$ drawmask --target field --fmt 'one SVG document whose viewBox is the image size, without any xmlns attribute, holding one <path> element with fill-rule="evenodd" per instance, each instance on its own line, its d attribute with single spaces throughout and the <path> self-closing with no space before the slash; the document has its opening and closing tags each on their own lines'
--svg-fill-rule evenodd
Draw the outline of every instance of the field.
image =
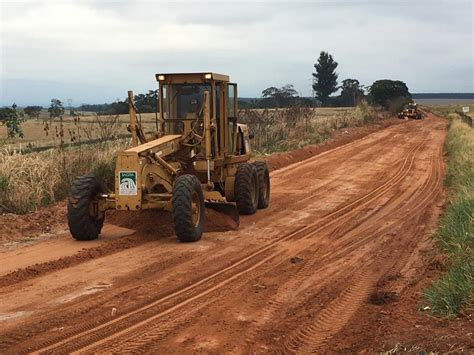
<svg viewBox="0 0 474 355">
<path fill-rule="evenodd" d="M 24 134 L 24 138 L 18 138 L 6 140 L 7 132 L 5 125 L 0 125 L 0 140 L 8 150 L 22 150 L 28 147 L 35 147 L 56 146 L 60 143 L 60 138 L 57 133 L 60 128 L 60 121 L 57 119 L 50 121 L 46 112 L 42 112 L 38 120 L 32 119 L 26 120 L 21 126 Z M 67 115 L 63 116 L 64 143 L 69 143 L 73 140 L 81 139 L 84 141 L 100 137 L 98 130 L 98 120 L 96 115 L 92 113 L 86 113 L 80 117 L 79 122 L 75 122 L 74 117 Z M 334 119 L 351 110 L 350 108 L 318 108 L 312 110 L 311 119 L 323 121 Z M 113 131 L 114 135 L 128 135 L 127 126 L 129 123 L 129 115 L 119 115 L 117 116 L 103 116 L 102 120 L 112 121 L 117 117 Z M 145 132 L 151 133 L 156 131 L 156 126 L 155 113 L 145 113 L 141 114 L 142 122 Z M 260 113 L 264 110 L 252 110 Z"/>
<path fill-rule="evenodd" d="M 474 99 L 454 99 L 450 98 L 452 99 L 416 99 L 416 102 L 422 105 L 429 106 L 455 106 L 459 107 L 471 105 L 474 105 Z"/>
<path fill-rule="evenodd" d="M 323 126 L 317 126 L 311 136 L 318 137 L 329 129 L 329 138 L 317 145 L 297 146 L 289 152 L 265 153 L 271 172 L 272 190 L 270 207 L 251 216 L 242 216 L 240 228 L 235 231 L 213 210 L 206 211 L 208 221 L 203 240 L 190 244 L 177 243 L 168 213 L 147 212 L 139 213 L 116 212 L 108 214 L 102 235 L 98 240 L 85 243 L 72 241 L 65 224 L 65 202 L 21 216 L 10 214 L 0 216 L 0 236 L 3 265 L 0 275 L 0 353 L 25 351 L 70 352 L 235 352 L 239 353 L 274 352 L 323 353 L 390 351 L 469 351 L 474 346 L 466 329 L 470 318 L 440 319 L 432 317 L 428 301 L 420 296 L 440 274 L 445 266 L 431 236 L 436 229 L 445 194 L 443 186 L 445 171 L 443 152 L 447 121 L 429 113 L 423 121 L 408 121 L 391 118 L 379 118 L 367 121 L 348 111 L 333 117 L 327 110 Z M 255 112 L 271 119 L 275 113 Z M 286 132 L 291 136 L 301 128 Z"/>
<path fill-rule="evenodd" d="M 465 102 L 467 101 L 465 100 L 464 100 L 460 103 L 453 103 L 452 100 L 447 103 L 445 102 L 439 102 L 435 104 L 428 106 L 428 109 L 434 113 L 435 113 L 442 116 L 446 116 L 450 113 L 457 111 L 459 112 L 462 111 L 462 108 L 468 106 L 469 108 L 469 115 L 474 116 L 474 101 Z"/>
<path fill-rule="evenodd" d="M 69 187 L 77 176 L 91 174 L 99 177 L 109 188 L 113 188 L 113 174 L 117 152 L 127 147 L 130 141 L 130 134 L 126 134 L 128 115 L 95 117 L 90 115 L 82 118 L 78 122 L 67 117 L 60 121 L 46 122 L 50 127 L 48 136 L 45 134 L 43 121 L 25 121 L 25 138 L 13 140 L 3 146 L 0 155 L 0 209 L 9 212 L 24 213 L 64 199 L 69 191 Z M 378 119 L 378 114 L 365 104 L 355 109 L 321 109 L 315 110 L 298 108 L 279 110 L 244 110 L 240 112 L 240 120 L 246 122 L 255 137 L 252 143 L 255 155 L 266 155 L 274 152 L 300 148 L 309 144 L 320 143 L 331 138 L 332 133 L 339 129 L 360 126 Z M 142 116 L 142 122 L 148 137 L 153 137 L 155 122 L 151 120 L 152 114 Z M 38 149 L 53 148 L 37 153 Z"/>
<path fill-rule="evenodd" d="M 7 131 L 5 125 L 0 125 L 0 143 L 3 138 L 3 143 L 5 148 L 9 150 L 22 150 L 28 147 L 35 147 L 58 146 L 60 142 L 59 132 L 61 123 L 57 118 L 51 121 L 46 114 L 42 114 L 38 120 L 32 119 L 26 120 L 21 126 L 24 134 L 24 138 L 6 139 Z M 114 126 L 105 133 L 119 135 L 124 135 L 128 134 L 127 127 L 129 123 L 129 119 L 128 115 L 109 116 L 102 116 L 98 118 L 95 114 L 88 114 L 84 116 L 79 116 L 79 122 L 75 121 L 72 116 L 65 115 L 62 122 L 64 135 L 63 139 L 65 143 L 69 143 L 75 140 L 81 139 L 85 142 L 91 139 L 100 138 L 100 125 L 99 121 L 104 121 L 105 124 Z M 141 114 L 143 125 L 146 131 L 154 131 L 155 123 L 155 114 Z"/>
<path fill-rule="evenodd" d="M 5 125 L 0 125 L 0 142 L 9 150 L 22 150 L 28 147 L 34 147 L 57 146 L 61 140 L 56 133 L 60 126 L 60 121 L 56 119 L 50 122 L 47 112 L 43 111 L 40 116 L 39 120 L 31 119 L 26 120 L 21 126 L 24 134 L 24 138 L 6 139 L 7 133 Z M 99 138 L 100 135 L 97 129 L 98 123 L 95 113 L 85 112 L 80 117 L 79 123 L 75 122 L 73 117 L 68 115 L 64 115 L 63 120 L 64 139 L 65 143 L 71 143 L 71 138 L 80 139 L 86 141 L 92 138 Z M 426 106 L 430 106 L 433 111 L 440 115 L 445 115 L 456 110 L 461 110 L 463 106 L 470 106 L 471 114 L 474 114 L 474 100 L 434 99 L 420 99 L 416 102 Z M 351 108 L 317 108 L 312 109 L 311 120 L 321 122 L 334 121 L 354 110 Z M 143 126 L 146 132 L 150 133 L 155 131 L 156 124 L 155 117 L 155 113 L 145 113 L 141 115 Z M 129 122 L 129 115 L 118 115 L 116 126 L 113 133 L 117 135 L 128 135 L 126 128 Z M 249 110 L 260 114 L 266 110 L 260 109 Z M 103 120 L 113 120 L 114 116 L 104 116 Z M 269 109 L 268 112 L 274 112 L 279 110 Z M 50 127 L 45 130 L 47 122 Z M 281 112 L 286 109 L 280 109 Z"/>
</svg>

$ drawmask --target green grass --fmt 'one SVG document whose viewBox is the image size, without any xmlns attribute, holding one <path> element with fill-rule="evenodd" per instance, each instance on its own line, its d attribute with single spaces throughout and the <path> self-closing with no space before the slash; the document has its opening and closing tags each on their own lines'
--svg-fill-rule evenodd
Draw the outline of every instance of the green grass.
<svg viewBox="0 0 474 355">
<path fill-rule="evenodd" d="M 474 311 L 474 130 L 460 120 L 459 116 L 455 114 L 449 114 L 450 121 L 448 135 L 445 145 L 445 149 L 448 155 L 448 165 L 445 183 L 448 188 L 449 205 L 440 220 L 438 230 L 434 236 L 438 245 L 447 255 L 449 259 L 449 270 L 425 292 L 425 298 L 430 302 L 432 313 L 448 316 L 453 316 L 463 311 L 468 312 Z"/>
</svg>

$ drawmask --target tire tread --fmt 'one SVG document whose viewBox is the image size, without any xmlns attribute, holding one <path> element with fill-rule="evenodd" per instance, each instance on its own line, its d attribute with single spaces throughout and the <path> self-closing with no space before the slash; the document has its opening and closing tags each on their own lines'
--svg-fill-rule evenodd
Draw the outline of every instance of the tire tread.
<svg viewBox="0 0 474 355">
<path fill-rule="evenodd" d="M 104 219 L 95 219 L 89 212 L 90 204 L 95 195 L 104 192 L 104 187 L 97 179 L 95 176 L 88 175 L 77 178 L 72 185 L 67 206 L 67 217 L 69 229 L 74 239 L 84 241 L 97 239 L 103 226 Z"/>
<path fill-rule="evenodd" d="M 173 187 L 172 200 L 173 211 L 172 212 L 174 228 L 177 238 L 182 242 L 192 242 L 200 240 L 204 229 L 204 204 L 203 195 L 200 183 L 196 176 L 186 174 L 178 177 L 175 182 Z M 192 196 L 194 191 L 197 191 L 200 198 L 201 207 L 201 220 L 200 224 L 197 228 L 193 225 L 192 218 Z"/>
<path fill-rule="evenodd" d="M 256 161 L 252 163 L 256 167 L 257 171 L 259 191 L 258 208 L 263 210 L 269 206 L 270 190 L 270 183 L 268 166 L 265 161 Z M 263 185 L 264 179 L 267 179 L 268 193 L 265 199 L 265 191 L 263 191 Z"/>
<path fill-rule="evenodd" d="M 235 186 L 234 184 L 235 198 L 237 208 L 240 214 L 245 215 L 249 215 L 255 213 L 258 207 L 258 189 L 256 192 L 256 200 L 252 202 L 252 187 L 253 189 L 252 179 L 258 179 L 256 170 L 255 166 L 249 163 L 243 163 L 238 166 L 235 178 Z"/>
</svg>

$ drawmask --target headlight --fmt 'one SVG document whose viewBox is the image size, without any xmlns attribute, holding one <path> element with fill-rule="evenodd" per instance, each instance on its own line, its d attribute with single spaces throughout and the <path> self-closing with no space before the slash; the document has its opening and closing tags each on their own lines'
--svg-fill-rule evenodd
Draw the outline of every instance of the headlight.
<svg viewBox="0 0 474 355">
<path fill-rule="evenodd" d="M 165 80 L 165 76 L 163 75 L 158 75 L 158 80 L 160 81 L 164 81 Z"/>
<path fill-rule="evenodd" d="M 210 73 L 208 73 L 204 75 L 204 78 L 208 80 L 212 79 L 212 74 Z"/>
</svg>

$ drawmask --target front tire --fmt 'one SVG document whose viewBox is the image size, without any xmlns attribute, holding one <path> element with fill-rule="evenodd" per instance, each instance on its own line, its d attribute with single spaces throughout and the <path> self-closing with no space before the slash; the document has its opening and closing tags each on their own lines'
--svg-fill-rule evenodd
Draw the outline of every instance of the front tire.
<svg viewBox="0 0 474 355">
<path fill-rule="evenodd" d="M 257 211 L 259 198 L 258 179 L 257 170 L 254 165 L 247 163 L 243 163 L 238 166 L 235 178 L 234 191 L 237 208 L 240 214 L 245 215 L 253 214 Z"/>
<path fill-rule="evenodd" d="M 258 204 L 258 209 L 264 209 L 269 206 L 270 196 L 270 183 L 269 172 L 267 164 L 265 161 L 257 161 L 252 164 L 257 168 L 258 184 L 259 193 Z"/>
<path fill-rule="evenodd" d="M 174 226 L 177 237 L 181 242 L 192 242 L 200 240 L 204 229 L 205 219 L 205 211 L 204 198 L 200 182 L 195 175 L 186 174 L 178 177 L 174 184 L 172 194 L 172 205 L 173 209 L 172 213 Z"/>
<path fill-rule="evenodd" d="M 104 220 L 104 216 L 94 216 L 92 213 L 92 204 L 97 202 L 97 195 L 106 192 L 101 182 L 95 176 L 81 176 L 75 180 L 72 186 L 68 201 L 67 210 L 67 217 L 69 229 L 74 239 L 82 241 L 97 239 L 103 226 Z"/>
</svg>

